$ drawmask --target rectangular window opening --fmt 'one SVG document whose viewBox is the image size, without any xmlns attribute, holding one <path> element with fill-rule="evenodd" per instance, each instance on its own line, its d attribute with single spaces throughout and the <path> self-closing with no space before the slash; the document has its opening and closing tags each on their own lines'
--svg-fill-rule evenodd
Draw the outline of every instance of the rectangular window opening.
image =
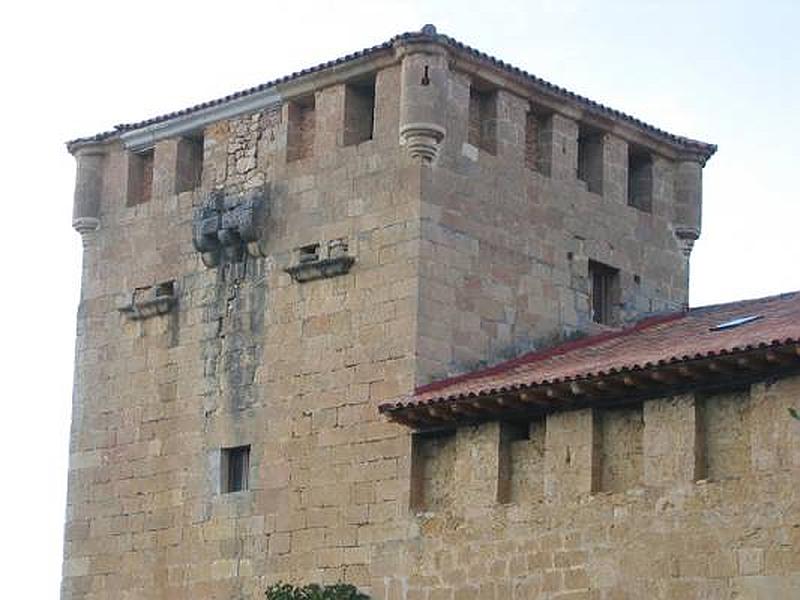
<svg viewBox="0 0 800 600">
<path fill-rule="evenodd" d="M 526 114 L 525 139 L 525 160 L 527 168 L 548 176 L 550 175 L 552 150 L 552 115 L 533 109 Z"/>
<path fill-rule="evenodd" d="M 177 154 L 177 160 L 175 182 L 175 193 L 180 193 L 194 190 L 200 187 L 202 176 L 204 145 L 204 139 L 202 131 L 195 134 L 181 138 L 178 143 Z"/>
<path fill-rule="evenodd" d="M 249 479 L 250 445 L 236 447 L 228 448 L 223 448 L 221 452 L 221 493 L 230 493 L 249 490 Z"/>
<path fill-rule="evenodd" d="M 620 298 L 619 277 L 619 270 L 601 263 L 589 260 L 589 266 L 591 317 L 593 322 L 605 325 L 614 325 L 618 319 L 616 313 Z"/>
<path fill-rule="evenodd" d="M 287 161 L 300 160 L 312 156 L 315 136 L 315 98 L 313 94 L 305 97 L 291 101 L 288 106 L 287 151 Z M 372 135 L 370 131 L 369 138 Z"/>
<path fill-rule="evenodd" d="M 486 84 L 476 81 L 470 86 L 468 143 L 491 154 L 496 154 L 497 103 L 497 90 L 491 88 Z"/>
<path fill-rule="evenodd" d="M 152 194 L 154 159 L 154 149 L 129 154 L 129 168 L 128 177 L 127 200 L 126 205 L 130 207 L 145 203 L 150 201 Z"/>
<path fill-rule="evenodd" d="M 358 144 L 373 139 L 375 111 L 375 77 L 373 76 L 369 79 L 356 81 L 345 85 L 344 129 L 343 144 L 346 146 Z"/>
<path fill-rule="evenodd" d="M 586 183 L 588 191 L 599 194 L 603 194 L 603 157 L 604 133 L 580 124 L 578 136 L 578 149 L 577 178 Z"/>
<path fill-rule="evenodd" d="M 653 163 L 652 156 L 649 152 L 629 146 L 628 151 L 628 205 L 645 212 L 652 212 L 653 172 Z"/>
</svg>

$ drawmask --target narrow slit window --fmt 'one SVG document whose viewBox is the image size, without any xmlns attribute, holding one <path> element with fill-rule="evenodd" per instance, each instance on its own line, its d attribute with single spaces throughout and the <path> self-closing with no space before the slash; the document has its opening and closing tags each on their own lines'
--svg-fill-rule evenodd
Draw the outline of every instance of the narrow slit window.
<svg viewBox="0 0 800 600">
<path fill-rule="evenodd" d="M 367 80 L 349 83 L 345 85 L 345 104 L 343 144 L 346 146 L 358 144 L 373 139 L 375 111 L 375 77 Z"/>
<path fill-rule="evenodd" d="M 578 137 L 577 178 L 585 183 L 588 191 L 599 194 L 603 194 L 603 141 L 604 135 L 599 131 L 580 125 Z"/>
<path fill-rule="evenodd" d="M 628 205 L 638 209 L 644 212 L 652 212 L 653 176 L 653 162 L 651 154 L 647 152 L 633 147 L 629 147 L 628 154 Z"/>
<path fill-rule="evenodd" d="M 620 291 L 619 286 L 619 271 L 604 264 L 589 260 L 589 276 L 591 288 L 590 292 L 591 312 L 591 317 L 594 322 L 605 325 L 613 325 L 616 320 L 616 307 L 619 302 Z"/>
<path fill-rule="evenodd" d="M 290 102 L 288 108 L 287 156 L 289 162 L 306 158 L 312 156 L 315 136 L 315 97 L 311 95 Z"/>
<path fill-rule="evenodd" d="M 177 151 L 177 159 L 175 183 L 175 192 L 180 193 L 193 190 L 200 187 L 202 176 L 204 139 L 202 133 L 185 137 L 179 140 Z"/>
<path fill-rule="evenodd" d="M 141 152 L 129 154 L 129 168 L 128 179 L 127 200 L 126 204 L 130 207 L 145 203 L 150 201 L 152 194 L 154 159 L 154 150 L 151 149 Z"/>
<path fill-rule="evenodd" d="M 221 489 L 222 493 L 230 493 L 249 490 L 249 479 L 250 445 L 222 449 L 221 460 Z"/>
</svg>

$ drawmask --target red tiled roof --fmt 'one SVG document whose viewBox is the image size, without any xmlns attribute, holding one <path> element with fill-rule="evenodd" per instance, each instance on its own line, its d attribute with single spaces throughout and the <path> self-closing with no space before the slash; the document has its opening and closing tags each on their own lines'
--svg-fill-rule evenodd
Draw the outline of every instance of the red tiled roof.
<svg viewBox="0 0 800 600">
<path fill-rule="evenodd" d="M 532 352 L 489 368 L 435 382 L 416 389 L 414 395 L 403 402 L 381 406 L 381 412 L 393 414 L 408 408 L 479 397 L 545 385 L 560 384 L 662 367 L 739 353 L 761 348 L 783 346 L 800 342 L 800 291 L 771 297 L 696 308 L 683 312 L 647 318 L 629 327 L 565 343 L 546 350 Z M 746 317 L 759 317 L 739 325 L 717 330 L 717 326 Z"/>
<path fill-rule="evenodd" d="M 103 141 L 122 133 L 188 115 L 258 93 L 285 83 L 350 62 L 391 50 L 396 45 L 406 42 L 435 42 L 464 53 L 474 60 L 480 61 L 521 79 L 525 84 L 534 86 L 540 93 L 568 100 L 577 104 L 587 112 L 624 121 L 663 141 L 700 154 L 706 160 L 718 150 L 715 145 L 672 134 L 622 112 L 608 107 L 546 81 L 521 69 L 471 47 L 449 36 L 437 33 L 435 27 L 427 26 L 421 31 L 400 34 L 385 42 L 350 54 L 217 99 L 141 121 L 116 125 L 114 129 L 67 142 L 68 150 L 79 144 Z"/>
</svg>

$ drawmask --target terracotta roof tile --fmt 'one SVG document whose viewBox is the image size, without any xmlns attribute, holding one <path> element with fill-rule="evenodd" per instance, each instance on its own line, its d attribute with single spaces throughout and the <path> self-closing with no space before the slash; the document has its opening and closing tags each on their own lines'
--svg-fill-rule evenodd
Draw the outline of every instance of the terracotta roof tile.
<svg viewBox="0 0 800 600">
<path fill-rule="evenodd" d="M 472 396 L 489 394 L 520 387 L 565 382 L 728 354 L 773 345 L 796 343 L 800 340 L 800 291 L 771 297 L 696 308 L 683 312 L 644 319 L 630 327 L 562 344 L 546 350 L 532 352 L 489 368 L 435 382 L 418 388 L 406 402 L 382 406 L 382 411 Z M 760 317 L 740 325 L 717 330 L 717 326 L 749 316 Z"/>
</svg>

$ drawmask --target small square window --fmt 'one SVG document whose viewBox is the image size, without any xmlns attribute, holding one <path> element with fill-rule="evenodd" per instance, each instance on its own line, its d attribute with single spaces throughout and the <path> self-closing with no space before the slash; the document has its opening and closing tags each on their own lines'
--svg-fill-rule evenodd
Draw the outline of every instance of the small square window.
<svg viewBox="0 0 800 600">
<path fill-rule="evenodd" d="M 230 493 L 242 491 L 249 489 L 249 465 L 250 445 L 230 448 L 223 448 L 221 452 L 221 493 Z"/>
<path fill-rule="evenodd" d="M 615 310 L 618 303 L 620 294 L 619 285 L 619 270 L 594 261 L 589 261 L 589 277 L 591 281 L 591 317 L 593 322 L 605 325 L 613 325 L 616 320 Z"/>
</svg>

